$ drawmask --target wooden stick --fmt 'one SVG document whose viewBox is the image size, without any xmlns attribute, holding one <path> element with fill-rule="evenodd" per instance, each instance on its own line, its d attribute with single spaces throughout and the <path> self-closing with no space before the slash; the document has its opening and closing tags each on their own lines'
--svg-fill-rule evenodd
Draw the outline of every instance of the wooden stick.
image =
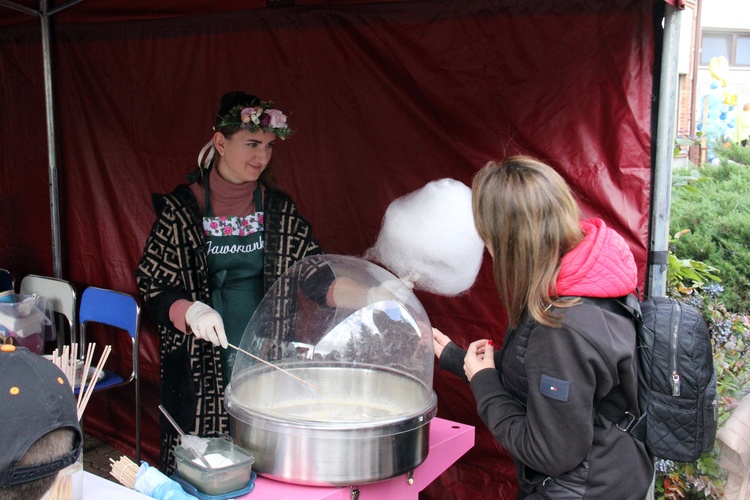
<svg viewBox="0 0 750 500">
<path fill-rule="evenodd" d="M 88 377 L 88 374 L 96 345 L 95 343 L 90 343 L 88 346 L 83 369 L 81 383 L 79 387 L 79 392 L 77 402 L 77 408 L 80 408 L 83 397 L 84 389 L 86 385 L 86 381 Z M 92 379 L 91 383 L 95 383 L 95 379 Z"/>
<path fill-rule="evenodd" d="M 70 375 L 69 379 L 71 384 L 71 389 L 74 390 L 75 386 L 75 380 L 77 364 L 77 344 L 71 344 L 69 352 L 68 365 L 68 371 Z"/>
<path fill-rule="evenodd" d="M 327 392 L 322 389 L 308 382 L 277 366 L 261 358 L 256 356 L 251 353 L 240 348 L 230 343 L 227 346 L 231 347 L 240 352 L 247 355 L 256 360 L 272 367 L 280 371 L 304 384 L 321 392 L 325 394 Z"/>
<path fill-rule="evenodd" d="M 52 356 L 52 361 L 56 366 L 60 367 L 59 357 L 59 353 L 57 348 L 53 351 Z"/>
<path fill-rule="evenodd" d="M 94 374 L 92 376 L 92 383 L 87 387 L 85 396 L 81 405 L 78 409 L 78 416 L 79 420 L 81 419 L 86 406 L 94 390 L 99 375 L 102 370 L 111 350 L 111 345 L 106 345 L 103 352 L 96 367 Z"/>
<path fill-rule="evenodd" d="M 94 391 L 96 383 L 111 350 L 111 346 L 106 345 L 93 374 L 92 375 L 92 382 L 86 389 L 86 393 L 83 400 L 81 407 L 78 413 L 80 419 L 90 398 Z"/>
<path fill-rule="evenodd" d="M 61 358 L 61 365 L 60 367 L 65 375 L 72 389 L 73 385 L 73 382 L 71 382 L 69 374 L 69 345 L 64 345 L 63 348 Z"/>
<path fill-rule="evenodd" d="M 75 383 L 75 365 L 76 361 L 74 351 L 75 353 L 75 346 L 71 345 L 68 350 L 67 366 L 67 370 L 69 379 L 71 385 L 71 389 L 74 389 Z"/>
</svg>

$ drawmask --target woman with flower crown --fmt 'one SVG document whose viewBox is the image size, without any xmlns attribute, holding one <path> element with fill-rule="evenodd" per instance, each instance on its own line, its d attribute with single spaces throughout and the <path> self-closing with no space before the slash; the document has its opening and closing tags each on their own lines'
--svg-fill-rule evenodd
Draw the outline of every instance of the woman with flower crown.
<svg viewBox="0 0 750 500">
<path fill-rule="evenodd" d="M 313 236 L 311 226 L 298 212 L 292 200 L 276 188 L 272 175 L 271 161 L 274 145 L 291 134 L 286 115 L 271 103 L 241 92 L 229 92 L 222 97 L 213 129 L 214 135 L 199 156 L 199 168 L 187 177 L 192 183 L 179 186 L 169 195 L 154 195 L 153 202 L 157 216 L 136 271 L 137 282 L 147 310 L 159 325 L 162 403 L 185 432 L 203 436 L 229 432 L 229 421 L 223 407 L 223 395 L 236 351 L 226 348 L 228 344 L 238 345 L 249 320 L 265 293 L 279 276 L 304 257 L 323 253 Z M 177 442 L 177 435 L 171 426 L 162 425 L 161 468 L 168 474 L 174 470 L 173 448 Z"/>
</svg>

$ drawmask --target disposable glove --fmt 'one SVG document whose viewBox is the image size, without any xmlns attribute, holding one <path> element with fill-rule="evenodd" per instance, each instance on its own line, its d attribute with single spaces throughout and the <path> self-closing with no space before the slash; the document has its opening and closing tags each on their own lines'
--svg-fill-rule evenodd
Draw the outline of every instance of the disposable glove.
<svg viewBox="0 0 750 500">
<path fill-rule="evenodd" d="M 397 279 L 392 280 L 388 280 L 376 287 L 372 287 L 368 292 L 368 302 L 373 303 L 386 300 L 395 300 L 403 304 L 407 302 L 412 293 L 411 290 L 415 285 L 409 281 L 404 281 Z"/>
<path fill-rule="evenodd" d="M 142 462 L 136 477 L 134 488 L 135 490 L 158 500 L 195 500 L 194 496 L 190 495 L 184 491 L 180 484 L 166 476 L 157 469 L 149 466 L 146 462 Z"/>
<path fill-rule="evenodd" d="M 222 318 L 217 311 L 204 303 L 196 300 L 188 309 L 186 313 L 186 323 L 196 337 L 222 347 L 226 348 L 228 344 Z"/>
</svg>

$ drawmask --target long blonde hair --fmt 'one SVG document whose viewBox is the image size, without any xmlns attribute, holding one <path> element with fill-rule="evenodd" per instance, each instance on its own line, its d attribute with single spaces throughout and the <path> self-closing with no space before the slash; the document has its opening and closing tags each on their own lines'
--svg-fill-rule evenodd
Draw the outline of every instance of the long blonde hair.
<svg viewBox="0 0 750 500">
<path fill-rule="evenodd" d="M 472 209 L 478 233 L 494 255 L 493 270 L 497 289 L 508 314 L 510 328 L 517 328 L 525 311 L 537 322 L 550 326 L 559 326 L 559 317 L 549 310 L 552 304 L 566 306 L 555 302 L 555 284 L 562 256 L 576 246 L 584 238 L 579 223 L 580 211 L 564 179 L 551 167 L 537 160 L 523 156 L 513 156 L 500 163 L 490 162 L 475 175 L 472 184 Z"/>
</svg>

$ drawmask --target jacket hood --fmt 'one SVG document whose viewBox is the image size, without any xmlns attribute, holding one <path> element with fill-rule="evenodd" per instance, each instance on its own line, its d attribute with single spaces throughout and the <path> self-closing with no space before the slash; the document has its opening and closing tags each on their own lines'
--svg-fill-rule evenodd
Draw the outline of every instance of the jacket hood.
<svg viewBox="0 0 750 500">
<path fill-rule="evenodd" d="M 637 284 L 637 267 L 628 243 L 615 231 L 607 227 L 602 219 L 590 219 L 579 223 L 585 235 L 584 240 L 562 258 L 560 271 L 556 282 L 557 294 L 561 296 L 620 297 L 635 291 Z"/>
</svg>

